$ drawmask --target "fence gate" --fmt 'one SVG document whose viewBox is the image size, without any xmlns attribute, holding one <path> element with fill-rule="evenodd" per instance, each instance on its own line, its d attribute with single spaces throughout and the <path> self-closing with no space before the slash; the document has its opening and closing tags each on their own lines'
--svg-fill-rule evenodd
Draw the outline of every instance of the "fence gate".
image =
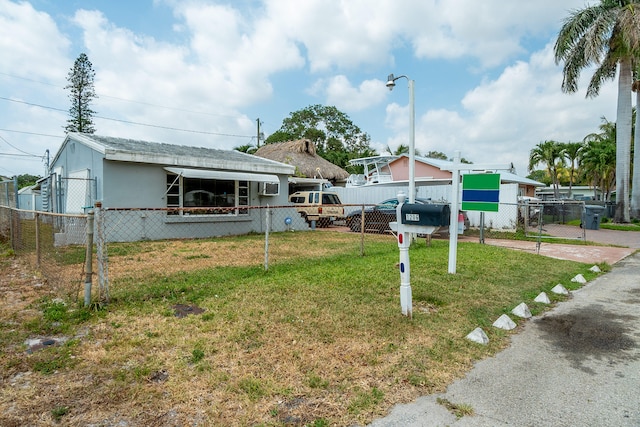
<svg viewBox="0 0 640 427">
<path fill-rule="evenodd" d="M 575 227 L 576 222 L 581 223 L 585 204 L 583 201 L 575 201 L 568 200 L 564 201 L 528 201 L 520 206 L 520 217 L 524 220 L 525 235 L 528 237 L 534 237 L 539 239 L 552 239 L 556 238 L 567 239 L 572 239 L 585 241 L 586 236 L 584 227 Z"/>
</svg>

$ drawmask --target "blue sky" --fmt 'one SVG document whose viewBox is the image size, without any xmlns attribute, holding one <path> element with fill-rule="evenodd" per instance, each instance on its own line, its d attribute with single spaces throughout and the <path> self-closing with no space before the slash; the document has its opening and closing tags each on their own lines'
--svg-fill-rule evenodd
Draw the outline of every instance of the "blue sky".
<svg viewBox="0 0 640 427">
<path fill-rule="evenodd" d="M 43 175 L 46 149 L 53 157 L 62 143 L 69 105 L 66 77 L 77 55 L 86 52 L 96 73 L 95 87 L 99 97 L 94 102 L 96 134 L 179 144 L 230 149 L 255 141 L 257 118 L 266 136 L 277 130 L 290 113 L 313 104 L 334 105 L 371 137 L 373 147 L 380 152 L 407 142 L 409 118 L 407 83 L 403 78 L 391 93 L 385 86 L 387 74 L 405 75 L 415 80 L 416 146 L 420 152 L 440 151 L 452 158 L 456 150 L 473 163 L 514 163 L 519 174 L 526 176 L 529 150 L 544 140 L 581 141 L 584 136 L 597 130 L 603 116 L 615 122 L 616 83 L 606 83 L 597 99 L 584 99 L 590 72 L 584 72 L 579 94 L 561 93 L 561 65 L 554 64 L 553 41 L 569 10 L 586 6 L 585 0 L 540 0 L 533 2 L 450 0 L 240 0 L 235 2 L 207 0 L 140 0 L 128 2 L 97 0 L 0 1 L 0 174 L 7 176 L 25 173 Z"/>
</svg>

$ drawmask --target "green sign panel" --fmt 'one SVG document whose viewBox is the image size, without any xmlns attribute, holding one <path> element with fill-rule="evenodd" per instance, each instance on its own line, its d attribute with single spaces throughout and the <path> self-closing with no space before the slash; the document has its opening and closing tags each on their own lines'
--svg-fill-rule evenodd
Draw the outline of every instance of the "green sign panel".
<svg viewBox="0 0 640 427">
<path fill-rule="evenodd" d="M 463 176 L 462 206 L 462 210 L 473 211 L 478 211 L 497 212 L 499 208 L 499 198 L 500 178 L 500 174 L 468 174 Z"/>
</svg>

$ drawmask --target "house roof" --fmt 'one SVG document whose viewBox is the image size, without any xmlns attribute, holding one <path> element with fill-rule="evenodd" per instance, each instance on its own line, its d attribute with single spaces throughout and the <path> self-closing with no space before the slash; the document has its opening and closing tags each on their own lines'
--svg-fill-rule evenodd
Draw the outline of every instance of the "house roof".
<svg viewBox="0 0 640 427">
<path fill-rule="evenodd" d="M 544 187 L 546 184 L 521 176 L 506 170 L 495 170 L 495 172 L 500 174 L 500 179 L 502 183 L 514 183 L 539 187 Z M 416 157 L 416 160 L 445 170 L 453 164 L 453 162 L 446 160 L 437 159 L 422 157 Z M 470 162 L 468 170 L 460 170 L 462 175 L 470 173 L 474 173 L 474 164 Z"/>
<path fill-rule="evenodd" d="M 270 173 L 289 175 L 293 174 L 295 170 L 293 166 L 233 150 L 228 150 L 163 143 L 78 133 L 69 133 L 55 157 L 52 163 L 53 165 L 66 145 L 73 141 L 83 144 L 103 154 L 106 160 L 126 162 L 147 163 L 171 166 L 191 167 L 207 169 L 216 169 Z"/>
<path fill-rule="evenodd" d="M 307 177 L 319 177 L 330 180 L 345 180 L 350 176 L 348 172 L 316 154 L 316 148 L 312 141 L 304 139 L 285 142 L 268 144 L 261 147 L 256 151 L 255 155 L 268 159 L 292 165 L 296 167 L 299 173 Z"/>
<path fill-rule="evenodd" d="M 545 187 L 546 184 L 521 176 L 506 170 L 496 170 L 496 173 L 500 173 L 501 182 L 506 183 L 514 183 L 539 187 Z M 350 163 L 355 164 L 371 164 L 383 161 L 388 161 L 389 163 L 393 163 L 399 159 L 408 156 L 406 153 L 398 156 L 377 156 L 351 160 Z M 442 170 L 448 170 L 453 164 L 453 162 L 446 160 L 430 158 L 426 157 L 416 156 L 415 161 L 423 163 L 435 167 Z M 474 164 L 469 164 L 469 170 L 461 170 L 461 174 L 473 173 L 474 169 Z"/>
</svg>

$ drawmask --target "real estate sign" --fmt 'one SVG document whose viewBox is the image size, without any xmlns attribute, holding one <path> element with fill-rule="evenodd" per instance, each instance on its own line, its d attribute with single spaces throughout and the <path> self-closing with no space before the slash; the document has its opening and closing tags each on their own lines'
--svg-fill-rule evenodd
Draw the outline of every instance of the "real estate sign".
<svg viewBox="0 0 640 427">
<path fill-rule="evenodd" d="M 473 211 L 497 212 L 499 207 L 500 174 L 467 174 L 463 175 L 462 192 L 462 210 Z"/>
</svg>

